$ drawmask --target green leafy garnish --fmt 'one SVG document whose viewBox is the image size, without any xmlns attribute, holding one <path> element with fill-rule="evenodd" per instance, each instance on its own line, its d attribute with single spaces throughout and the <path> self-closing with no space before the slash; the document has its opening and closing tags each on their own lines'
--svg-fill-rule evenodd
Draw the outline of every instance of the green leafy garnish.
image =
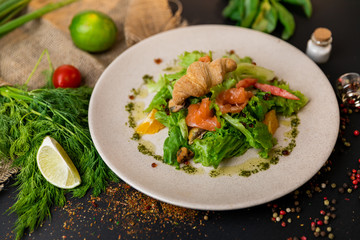
<svg viewBox="0 0 360 240">
<path fill-rule="evenodd" d="M 20 239 L 27 228 L 31 232 L 42 223 L 44 219 L 50 216 L 50 210 L 52 206 L 64 206 L 66 200 L 64 194 L 69 192 L 75 197 L 83 197 L 90 188 L 95 196 L 100 194 L 105 188 L 109 181 L 118 181 L 117 177 L 106 165 L 101 158 L 92 142 L 88 126 L 88 108 L 92 89 L 84 86 L 76 89 L 44 88 L 30 91 L 22 90 L 27 87 L 22 85 L 22 89 L 9 86 L 1 86 L 0 91 L 0 162 L 9 159 L 14 159 L 14 165 L 22 168 L 17 176 L 16 183 L 18 190 L 15 203 L 8 211 L 18 214 L 18 218 L 15 224 L 16 239 Z M 74 189 L 68 190 L 60 189 L 47 182 L 40 172 L 36 164 L 36 156 L 43 139 L 47 135 L 51 136 L 61 144 L 72 160 L 79 172 L 82 179 L 82 184 Z M 53 72 L 52 67 L 46 73 Z"/>
<path fill-rule="evenodd" d="M 272 33 L 276 28 L 279 21 L 283 27 L 283 31 L 281 37 L 286 40 L 290 38 L 294 34 L 295 28 L 295 21 L 293 16 L 289 10 L 288 11 L 284 4 L 288 4 L 302 7 L 306 17 L 310 18 L 312 14 L 312 5 L 311 0 L 229 0 L 228 4 L 223 11 L 223 16 L 236 22 L 236 25 L 247 27 L 267 33 Z"/>
<path fill-rule="evenodd" d="M 191 148 L 195 153 L 194 162 L 200 163 L 204 166 L 212 166 L 216 169 L 220 163 L 223 159 L 227 159 L 235 156 L 239 156 L 245 153 L 250 147 L 250 146 L 246 140 L 244 135 L 235 128 L 228 124 L 213 132 L 208 132 L 204 135 L 203 139 L 195 139 L 193 145 L 192 143 Z"/>
</svg>

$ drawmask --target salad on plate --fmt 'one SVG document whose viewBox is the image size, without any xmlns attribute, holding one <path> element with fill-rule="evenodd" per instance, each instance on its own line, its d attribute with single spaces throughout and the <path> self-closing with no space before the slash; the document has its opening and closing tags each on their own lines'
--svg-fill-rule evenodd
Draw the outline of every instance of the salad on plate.
<svg viewBox="0 0 360 240">
<path fill-rule="evenodd" d="M 296 115 L 306 104 L 309 100 L 299 91 L 294 90 L 283 80 L 278 78 L 273 71 L 257 65 L 251 57 L 240 57 L 232 51 L 217 59 L 213 59 L 211 52 L 192 51 L 194 52 L 185 52 L 178 57 L 175 66 L 166 69 L 168 73 L 162 74 L 156 82 L 151 76 L 145 75 L 144 82 L 149 92 L 154 92 L 155 94 L 150 103 L 145 109 L 147 116 L 138 126 L 133 125 L 137 139 L 146 134 L 155 134 L 164 128 L 168 128 L 168 135 L 163 144 L 163 156 L 159 158 L 165 163 L 179 168 L 183 164 L 187 164 L 191 161 L 216 169 L 223 160 L 243 155 L 250 148 L 257 149 L 259 157 L 266 159 L 270 158 L 277 141 L 274 135 L 279 125 L 279 116 L 288 117 Z"/>
</svg>

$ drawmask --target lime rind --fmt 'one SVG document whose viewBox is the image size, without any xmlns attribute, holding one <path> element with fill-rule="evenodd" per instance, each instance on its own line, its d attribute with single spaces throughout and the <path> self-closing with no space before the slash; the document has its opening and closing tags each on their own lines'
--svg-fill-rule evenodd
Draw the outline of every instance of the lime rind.
<svg viewBox="0 0 360 240">
<path fill-rule="evenodd" d="M 115 22 L 107 15 L 101 12 L 93 10 L 87 10 L 79 13 L 74 16 L 70 25 L 69 28 L 72 40 L 77 47 L 83 50 L 90 52 L 102 52 L 107 50 L 111 48 L 114 44 L 116 40 L 118 31 Z"/>
</svg>

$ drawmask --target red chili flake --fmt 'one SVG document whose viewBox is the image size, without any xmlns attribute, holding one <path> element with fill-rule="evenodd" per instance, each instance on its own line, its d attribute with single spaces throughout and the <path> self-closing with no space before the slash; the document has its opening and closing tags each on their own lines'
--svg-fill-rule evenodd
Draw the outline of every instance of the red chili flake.
<svg viewBox="0 0 360 240">
<path fill-rule="evenodd" d="M 162 59 L 161 58 L 158 58 L 154 59 L 154 61 L 157 65 L 158 64 L 162 63 Z"/>
<path fill-rule="evenodd" d="M 356 169 L 352 169 L 353 174 L 354 173 L 357 173 L 357 170 Z"/>
<path fill-rule="evenodd" d="M 299 238 L 302 240 L 307 240 L 307 237 L 303 236 Z"/>
<path fill-rule="evenodd" d="M 157 164 L 156 163 L 152 163 L 151 165 L 153 168 L 157 167 Z"/>
<path fill-rule="evenodd" d="M 359 130 L 356 130 L 353 132 L 354 136 L 359 136 L 360 134 Z"/>
<path fill-rule="evenodd" d="M 130 95 L 129 98 L 131 100 L 135 99 L 136 98 L 132 95 Z"/>
<path fill-rule="evenodd" d="M 274 217 L 273 217 L 270 219 L 274 222 L 276 222 L 276 218 Z"/>
<path fill-rule="evenodd" d="M 327 200 L 327 197 L 322 198 L 325 200 Z"/>
<path fill-rule="evenodd" d="M 280 211 L 280 215 L 285 215 L 286 213 L 286 211 L 282 210 Z"/>
<path fill-rule="evenodd" d="M 357 186 L 358 182 L 357 180 L 353 180 L 352 182 L 355 186 L 356 184 Z"/>
<path fill-rule="evenodd" d="M 316 223 L 315 222 L 311 222 L 311 227 L 317 226 L 316 225 Z"/>
<path fill-rule="evenodd" d="M 281 222 L 281 226 L 284 227 L 286 226 L 286 224 L 283 220 L 283 222 Z"/>
<path fill-rule="evenodd" d="M 358 188 L 358 185 L 354 185 L 353 188 L 356 189 Z"/>
<path fill-rule="evenodd" d="M 321 210 L 320 213 L 321 215 L 325 215 L 325 211 L 323 210 Z"/>
</svg>

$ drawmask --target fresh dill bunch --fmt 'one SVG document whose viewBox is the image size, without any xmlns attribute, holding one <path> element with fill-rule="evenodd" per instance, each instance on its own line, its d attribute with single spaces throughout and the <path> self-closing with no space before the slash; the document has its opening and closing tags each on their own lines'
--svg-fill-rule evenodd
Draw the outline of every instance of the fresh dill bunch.
<svg viewBox="0 0 360 240">
<path fill-rule="evenodd" d="M 0 162 L 9 159 L 14 160 L 14 166 L 20 167 L 20 171 L 16 178 L 17 194 L 15 204 L 7 211 L 16 213 L 18 218 L 15 224 L 16 239 L 20 239 L 26 230 L 33 231 L 50 215 L 51 207 L 56 206 L 63 207 L 66 202 L 65 194 L 70 192 L 75 197 L 83 197 L 91 188 L 93 195 L 97 196 L 105 189 L 109 181 L 119 181 L 118 177 L 108 168 L 101 158 L 92 141 L 88 125 L 88 109 L 92 88 L 84 86 L 72 89 L 52 88 L 45 88 L 29 91 L 9 86 L 1 86 L 0 91 Z M 57 140 L 69 155 L 78 170 L 82 180 L 82 184 L 73 189 L 66 190 L 58 188 L 46 181 L 37 166 L 36 159 L 37 152 L 44 138 L 49 135 Z"/>
</svg>

